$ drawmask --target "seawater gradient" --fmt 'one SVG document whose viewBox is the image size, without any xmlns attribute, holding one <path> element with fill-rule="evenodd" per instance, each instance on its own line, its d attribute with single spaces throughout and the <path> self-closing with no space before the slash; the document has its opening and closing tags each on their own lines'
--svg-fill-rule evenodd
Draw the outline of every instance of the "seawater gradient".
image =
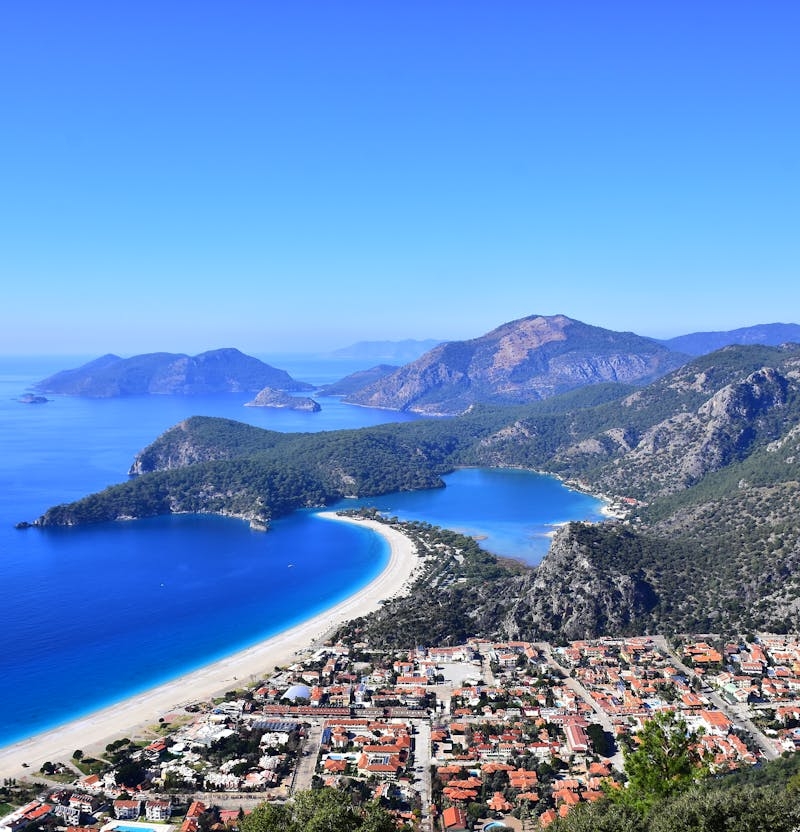
<svg viewBox="0 0 800 832">
<path fill-rule="evenodd" d="M 309 617 L 356 591 L 382 570 L 389 552 L 381 538 L 365 529 L 323 521 L 306 511 L 276 522 L 269 534 L 254 532 L 239 520 L 204 516 L 176 516 L 67 529 L 14 529 L 15 522 L 33 519 L 53 504 L 70 501 L 124 479 L 134 454 L 170 426 L 193 414 L 224 416 L 275 430 L 314 431 L 410 420 L 416 416 L 348 406 L 335 399 L 321 399 L 323 411 L 313 414 L 242 407 L 248 395 L 195 397 L 163 396 L 100 400 L 57 397 L 45 405 L 22 405 L 17 399 L 35 381 L 81 360 L 0 358 L 0 745 L 5 745 L 131 695 L 249 645 Z M 418 518 L 486 537 L 488 550 L 536 561 L 546 549 L 548 524 L 595 515 L 599 502 L 568 490 L 554 479 L 523 472 L 468 469 L 447 477 L 448 488 L 383 497 L 377 504 L 400 517 Z M 359 366 L 307 360 L 279 363 L 297 377 L 317 383 L 334 380 Z"/>
</svg>

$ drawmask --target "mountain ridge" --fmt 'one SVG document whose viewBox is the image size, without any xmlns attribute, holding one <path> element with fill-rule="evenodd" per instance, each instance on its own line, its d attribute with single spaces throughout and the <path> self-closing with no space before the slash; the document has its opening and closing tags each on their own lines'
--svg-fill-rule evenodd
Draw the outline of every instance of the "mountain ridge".
<svg viewBox="0 0 800 832">
<path fill-rule="evenodd" d="M 486 334 L 467 341 L 445 342 L 416 360 L 346 396 L 345 401 L 360 405 L 410 411 L 431 415 L 454 415 L 477 403 L 522 403 L 552 396 L 583 385 L 602 382 L 645 383 L 684 363 L 686 357 L 671 351 L 651 339 L 628 332 L 621 333 L 585 324 L 562 315 L 548 316 L 533 315 L 503 324 Z"/>
<path fill-rule="evenodd" d="M 668 631 L 786 630 L 800 615 L 800 345 L 786 347 L 734 346 L 694 360 L 642 389 L 609 385 L 579 388 L 559 397 L 516 406 L 475 406 L 469 413 L 446 420 L 432 419 L 316 434 L 280 434 L 226 420 L 195 416 L 166 432 L 138 455 L 133 470 L 139 477 L 69 505 L 52 507 L 36 524 L 62 525 L 175 512 L 216 512 L 241 517 L 261 526 L 297 508 L 326 505 L 346 495 L 364 496 L 443 485 L 440 476 L 462 465 L 514 466 L 548 472 L 593 493 L 616 496 L 628 508 L 626 520 L 594 525 L 573 522 L 558 531 L 542 565 L 486 587 L 484 596 L 470 601 L 481 622 L 494 622 L 512 637 L 583 637 L 593 634 Z M 687 459 L 701 464 L 686 471 Z"/>
<path fill-rule="evenodd" d="M 334 358 L 361 359 L 383 363 L 403 364 L 412 361 L 441 343 L 441 339 L 404 339 L 396 341 L 389 340 L 371 341 L 360 341 L 333 351 L 330 355 Z"/>
<path fill-rule="evenodd" d="M 753 345 L 776 346 L 789 342 L 800 342 L 800 325 L 791 323 L 771 323 L 754 325 L 726 331 L 713 331 L 689 333 L 669 339 L 658 339 L 660 343 L 671 349 L 694 356 L 706 354 L 730 345 Z"/>
<path fill-rule="evenodd" d="M 311 390 L 312 385 L 294 380 L 286 371 L 278 369 L 234 348 L 222 348 L 201 353 L 195 356 L 162 352 L 137 355 L 124 359 L 112 354 L 107 354 L 76 368 L 61 371 L 35 384 L 33 388 L 41 392 L 99 398 L 135 395 L 170 394 L 193 395 L 208 393 L 249 392 L 256 393 L 266 386 L 292 392 Z"/>
</svg>

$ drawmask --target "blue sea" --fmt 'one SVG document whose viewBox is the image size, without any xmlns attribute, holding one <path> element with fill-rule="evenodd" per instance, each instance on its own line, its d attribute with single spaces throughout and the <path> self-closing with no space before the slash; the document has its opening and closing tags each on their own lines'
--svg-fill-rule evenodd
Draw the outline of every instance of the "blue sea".
<svg viewBox="0 0 800 832">
<path fill-rule="evenodd" d="M 308 413 L 242 407 L 249 395 L 194 397 L 166 396 L 101 400 L 55 397 L 45 405 L 25 405 L 16 400 L 36 381 L 94 356 L 67 358 L 0 358 L 0 713 L 0 747 L 107 705 L 257 642 L 334 604 L 367 582 L 382 570 L 389 554 L 383 539 L 363 528 L 323 521 L 307 511 L 276 522 L 269 533 L 253 532 L 244 521 L 208 516 L 176 516 L 67 529 L 14 529 L 19 520 L 33 520 L 51 505 L 72 500 L 124 479 L 135 454 L 167 428 L 194 414 L 221 416 L 280 431 L 318 431 L 415 419 L 412 415 L 351 406 L 321 397 L 322 412 Z M 421 519 L 479 536 L 487 550 L 536 563 L 546 551 L 553 525 L 573 519 L 598 517 L 600 502 L 567 489 L 555 479 L 522 471 L 465 469 L 448 476 L 447 488 L 364 501 L 402 518 Z M 363 367 L 363 363 L 293 356 L 263 356 L 300 379 L 322 385 Z"/>
</svg>

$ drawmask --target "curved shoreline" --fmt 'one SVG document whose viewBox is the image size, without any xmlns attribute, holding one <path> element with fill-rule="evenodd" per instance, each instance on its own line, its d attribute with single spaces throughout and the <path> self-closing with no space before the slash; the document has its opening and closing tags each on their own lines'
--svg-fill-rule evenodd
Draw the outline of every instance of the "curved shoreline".
<svg viewBox="0 0 800 832">
<path fill-rule="evenodd" d="M 291 663 L 297 653 L 309 647 L 343 622 L 378 609 L 382 601 L 402 592 L 419 563 L 414 543 L 398 529 L 376 521 L 340 516 L 327 510 L 316 515 L 320 518 L 365 526 L 384 537 L 391 549 L 387 565 L 370 583 L 330 608 L 253 646 L 117 703 L 42 733 L 0 749 L 0 776 L 20 778 L 36 774 L 44 761 L 69 761 L 75 749 L 87 750 L 133 733 L 156 723 L 161 715 L 190 703 L 224 694 L 228 690 L 241 687 L 271 673 L 275 667 Z"/>
</svg>

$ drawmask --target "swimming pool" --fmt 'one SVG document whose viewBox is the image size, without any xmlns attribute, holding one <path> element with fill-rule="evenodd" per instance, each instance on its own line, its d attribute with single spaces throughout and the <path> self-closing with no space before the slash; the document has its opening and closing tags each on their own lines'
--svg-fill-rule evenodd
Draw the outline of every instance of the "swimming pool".
<svg viewBox="0 0 800 832">
<path fill-rule="evenodd" d="M 173 828 L 173 824 L 159 824 L 132 822 L 111 821 L 102 827 L 101 832 L 168 832 Z"/>
</svg>

